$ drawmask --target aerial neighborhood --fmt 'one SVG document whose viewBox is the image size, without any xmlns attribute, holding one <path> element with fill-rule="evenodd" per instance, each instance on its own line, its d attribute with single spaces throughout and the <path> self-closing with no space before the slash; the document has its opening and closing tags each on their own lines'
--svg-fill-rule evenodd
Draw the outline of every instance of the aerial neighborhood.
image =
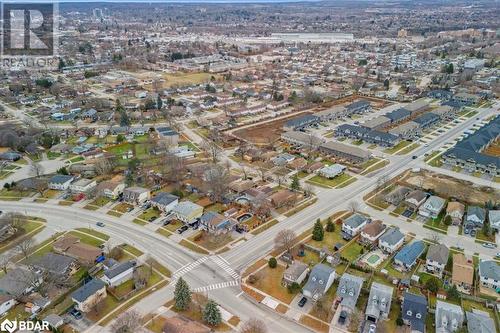
<svg viewBox="0 0 500 333">
<path fill-rule="evenodd" d="M 500 333 L 500 51 L 498 3 L 492 0 L 466 1 L 359 1 L 351 2 L 160 2 L 65 2 L 58 4 L 2 4 L 4 39 L 0 72 L 0 329 L 8 331 L 66 332 L 241 333 L 347 333 Z M 22 36 L 22 28 L 36 23 L 42 27 Z M 35 38 L 47 47 L 27 50 Z"/>
</svg>

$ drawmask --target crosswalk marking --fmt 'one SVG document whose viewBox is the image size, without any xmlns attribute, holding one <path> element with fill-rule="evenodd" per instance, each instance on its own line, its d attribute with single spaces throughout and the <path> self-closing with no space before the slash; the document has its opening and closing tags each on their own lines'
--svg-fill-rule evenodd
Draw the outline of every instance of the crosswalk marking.
<svg viewBox="0 0 500 333">
<path fill-rule="evenodd" d="M 174 273 L 172 277 L 173 280 L 176 280 L 183 275 L 187 273 L 193 269 L 200 265 L 206 261 L 210 258 L 209 256 L 205 256 L 205 257 L 200 258 L 197 260 L 182 267 L 176 271 Z"/>
<path fill-rule="evenodd" d="M 215 263 L 225 271 L 234 279 L 239 279 L 239 274 L 235 272 L 223 258 L 217 255 L 211 257 L 211 260 Z"/>
<path fill-rule="evenodd" d="M 218 283 L 205 286 L 196 288 L 192 291 L 196 292 L 203 292 L 230 287 L 238 286 L 239 285 L 239 281 L 235 280 L 231 280 L 233 281 L 229 281 Z"/>
</svg>

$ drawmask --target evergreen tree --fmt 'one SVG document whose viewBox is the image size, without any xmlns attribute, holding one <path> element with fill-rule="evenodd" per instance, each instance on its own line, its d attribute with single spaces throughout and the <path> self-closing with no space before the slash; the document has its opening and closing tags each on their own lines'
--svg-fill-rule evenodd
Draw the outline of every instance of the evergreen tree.
<svg viewBox="0 0 500 333">
<path fill-rule="evenodd" d="M 272 257 L 271 257 L 268 262 L 269 267 L 272 268 L 276 268 L 277 266 L 277 262 L 276 258 Z"/>
<path fill-rule="evenodd" d="M 299 179 L 297 175 L 298 174 L 294 175 L 294 176 L 292 180 L 291 187 L 292 190 L 296 191 L 300 190 L 300 184 Z"/>
<path fill-rule="evenodd" d="M 315 224 L 313 230 L 312 239 L 316 241 L 322 241 L 324 237 L 324 232 L 323 227 L 319 219 L 318 219 Z"/>
<path fill-rule="evenodd" d="M 208 300 L 208 301 L 203 310 L 203 319 L 208 325 L 212 326 L 216 326 L 221 323 L 222 320 L 220 311 L 218 307 L 217 303 L 212 300 Z"/>
<path fill-rule="evenodd" d="M 448 290 L 447 295 L 449 299 L 458 301 L 460 297 L 460 295 L 457 289 L 456 285 L 452 285 L 452 287 Z"/>
<path fill-rule="evenodd" d="M 326 231 L 329 232 L 334 232 L 335 230 L 335 226 L 333 222 L 332 223 L 330 216 L 327 221 L 326 227 Z"/>
<path fill-rule="evenodd" d="M 182 311 L 187 309 L 189 306 L 191 302 L 191 292 L 188 285 L 186 281 L 181 277 L 177 282 L 175 286 L 174 294 L 175 308 Z"/>
<path fill-rule="evenodd" d="M 157 108 L 160 109 L 162 108 L 163 104 L 163 102 L 159 94 L 157 97 Z"/>
</svg>

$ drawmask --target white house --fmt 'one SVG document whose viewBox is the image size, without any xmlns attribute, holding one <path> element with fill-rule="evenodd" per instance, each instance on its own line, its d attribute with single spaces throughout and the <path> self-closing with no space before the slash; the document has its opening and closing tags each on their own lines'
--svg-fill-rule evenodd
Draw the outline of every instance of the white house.
<svg viewBox="0 0 500 333">
<path fill-rule="evenodd" d="M 481 286 L 492 289 L 498 291 L 500 290 L 500 264 L 493 260 L 482 260 L 479 264 L 479 270 L 480 282 Z"/>
<path fill-rule="evenodd" d="M 113 287 L 117 286 L 131 279 L 133 276 L 136 264 L 134 261 L 127 261 L 122 263 L 118 264 L 110 269 L 106 270 L 102 278 L 102 279 L 108 286 Z"/>
<path fill-rule="evenodd" d="M 398 250 L 403 244 L 405 239 L 404 234 L 402 234 L 398 228 L 389 228 L 379 239 L 378 245 L 380 249 L 387 253 L 391 254 Z"/>
<path fill-rule="evenodd" d="M 343 238 L 348 239 L 350 239 L 354 237 L 360 233 L 361 231 L 370 220 L 369 218 L 363 215 L 359 214 L 354 214 L 343 221 L 342 228 L 342 230 Z"/>
<path fill-rule="evenodd" d="M 74 177 L 73 176 L 65 175 L 53 175 L 48 182 L 48 187 L 49 189 L 58 190 L 67 190 L 74 179 Z"/>
<path fill-rule="evenodd" d="M 443 244 L 431 244 L 428 249 L 426 259 L 426 263 L 425 268 L 427 272 L 438 275 L 440 277 L 448 261 L 449 249 Z"/>
<path fill-rule="evenodd" d="M 1 316 L 8 311 L 17 304 L 16 300 L 12 296 L 5 294 L 0 294 L 0 316 Z"/>
<path fill-rule="evenodd" d="M 123 193 L 125 186 L 125 184 L 123 183 L 111 181 L 104 181 L 100 183 L 99 183 L 97 187 L 97 189 L 98 195 L 112 199 L 116 199 L 120 196 L 119 195 Z"/>
<path fill-rule="evenodd" d="M 124 189 L 123 196 L 124 201 L 125 201 L 132 204 L 141 204 L 143 203 L 150 198 L 150 190 L 146 188 L 138 187 L 129 187 Z"/>
<path fill-rule="evenodd" d="M 69 188 L 71 192 L 76 193 L 88 193 L 92 191 L 97 185 L 96 181 L 90 179 L 82 178 L 75 181 L 69 185 Z"/>
</svg>

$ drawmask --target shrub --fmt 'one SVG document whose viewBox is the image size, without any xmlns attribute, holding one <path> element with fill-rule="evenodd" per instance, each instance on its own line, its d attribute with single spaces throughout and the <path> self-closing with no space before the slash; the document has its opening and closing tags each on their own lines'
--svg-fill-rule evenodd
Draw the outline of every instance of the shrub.
<svg viewBox="0 0 500 333">
<path fill-rule="evenodd" d="M 299 292 L 301 289 L 300 285 L 296 282 L 293 282 L 293 283 L 287 286 L 288 291 L 290 294 L 294 294 Z"/>
<path fill-rule="evenodd" d="M 270 268 L 276 268 L 277 266 L 277 262 L 276 258 L 273 257 L 269 259 L 268 264 Z"/>
</svg>

